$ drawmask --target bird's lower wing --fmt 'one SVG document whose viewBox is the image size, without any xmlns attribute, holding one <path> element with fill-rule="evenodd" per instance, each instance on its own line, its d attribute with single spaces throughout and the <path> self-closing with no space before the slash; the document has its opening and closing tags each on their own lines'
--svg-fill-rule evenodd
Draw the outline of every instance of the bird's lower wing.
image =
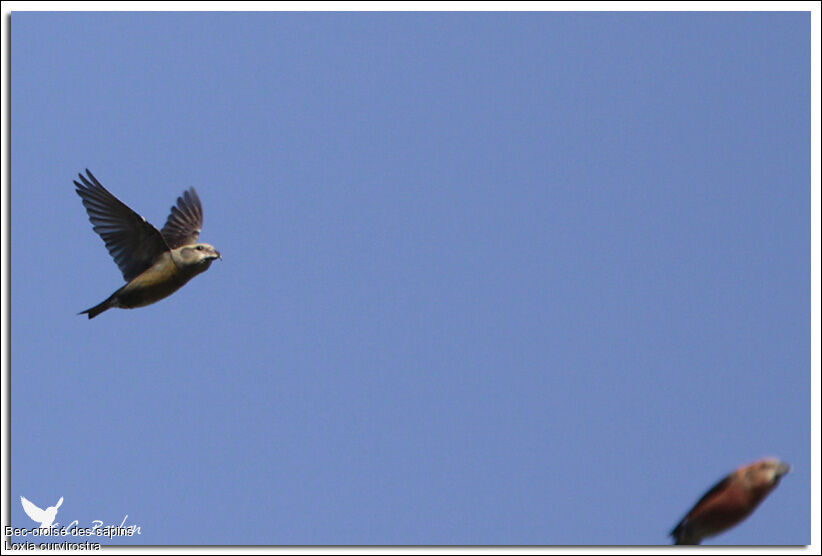
<svg viewBox="0 0 822 556">
<path fill-rule="evenodd" d="M 44 510 L 41 509 L 25 498 L 26 497 L 21 496 L 21 502 L 24 510 L 27 515 L 33 520 L 39 523 L 45 521 L 46 518 Z"/>
<path fill-rule="evenodd" d="M 79 175 L 80 181 L 74 181 L 77 193 L 81 198 L 94 229 L 104 241 L 109 252 L 119 267 L 126 281 L 129 281 L 151 266 L 158 256 L 169 249 L 160 231 L 123 203 L 102 186 L 87 169 L 88 176 Z"/>
</svg>

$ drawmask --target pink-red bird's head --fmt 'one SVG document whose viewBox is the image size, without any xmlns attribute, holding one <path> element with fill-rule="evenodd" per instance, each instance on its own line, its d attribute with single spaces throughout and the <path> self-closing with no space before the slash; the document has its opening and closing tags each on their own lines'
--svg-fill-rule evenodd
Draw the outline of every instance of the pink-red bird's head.
<svg viewBox="0 0 822 556">
<path fill-rule="evenodd" d="M 778 484 L 782 476 L 790 471 L 790 465 L 774 458 L 767 458 L 740 467 L 711 488 L 693 507 L 674 529 L 670 533 L 676 544 L 689 545 L 700 544 L 703 539 L 717 535 L 736 525 L 750 515 L 753 511 Z"/>
</svg>

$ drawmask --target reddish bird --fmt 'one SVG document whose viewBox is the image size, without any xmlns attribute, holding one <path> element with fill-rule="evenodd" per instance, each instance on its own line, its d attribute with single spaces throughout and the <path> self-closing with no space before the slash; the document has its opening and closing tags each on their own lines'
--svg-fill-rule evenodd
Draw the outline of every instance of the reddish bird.
<svg viewBox="0 0 822 556">
<path fill-rule="evenodd" d="M 688 513 L 670 533 L 677 545 L 699 545 L 702 540 L 719 534 L 743 521 L 779 483 L 781 477 L 790 471 L 790 465 L 773 458 L 768 458 L 744 465 L 723 479 L 704 494 Z"/>
</svg>

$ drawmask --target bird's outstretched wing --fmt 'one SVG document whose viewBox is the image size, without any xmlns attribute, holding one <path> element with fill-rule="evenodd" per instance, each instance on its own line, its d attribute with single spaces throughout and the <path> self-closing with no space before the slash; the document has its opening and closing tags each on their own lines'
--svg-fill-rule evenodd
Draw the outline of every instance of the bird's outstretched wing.
<svg viewBox="0 0 822 556">
<path fill-rule="evenodd" d="M 101 185 L 87 168 L 88 177 L 78 174 L 82 183 L 75 180 L 76 190 L 86 209 L 94 229 L 103 239 L 108 250 L 120 269 L 126 281 L 130 281 L 152 265 L 156 258 L 169 248 L 160 232 L 153 226 L 114 196 Z"/>
<path fill-rule="evenodd" d="M 62 504 L 64 499 L 62 498 L 64 497 L 60 497 L 60 498 L 56 504 L 55 507 L 55 509 L 59 508 Z"/>
<path fill-rule="evenodd" d="M 182 196 L 178 197 L 176 206 L 172 206 L 170 215 L 161 231 L 163 237 L 168 245 L 172 249 L 182 246 L 196 243 L 202 227 L 203 217 L 202 207 L 196 191 L 193 187 L 184 192 Z"/>
<path fill-rule="evenodd" d="M 46 520 L 45 511 L 41 509 L 35 505 L 27 499 L 21 495 L 21 502 L 24 510 L 27 515 L 33 520 L 39 523 L 41 523 Z"/>
</svg>

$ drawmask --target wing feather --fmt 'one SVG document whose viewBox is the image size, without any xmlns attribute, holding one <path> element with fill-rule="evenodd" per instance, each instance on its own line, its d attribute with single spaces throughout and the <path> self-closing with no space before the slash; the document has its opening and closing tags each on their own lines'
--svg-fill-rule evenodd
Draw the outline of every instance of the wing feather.
<svg viewBox="0 0 822 556">
<path fill-rule="evenodd" d="M 176 205 L 171 207 L 171 211 L 167 220 L 161 231 L 163 237 L 168 245 L 172 249 L 185 245 L 197 243 L 203 220 L 203 213 L 201 203 L 194 187 L 184 192 L 182 196 L 178 197 Z"/>
<path fill-rule="evenodd" d="M 102 238 L 110 254 L 120 269 L 126 281 L 130 281 L 151 266 L 158 256 L 169 249 L 161 233 L 153 226 L 104 188 L 87 168 L 87 177 L 79 174 L 80 182 L 75 180 L 76 192 L 81 198 L 94 229 Z"/>
</svg>

